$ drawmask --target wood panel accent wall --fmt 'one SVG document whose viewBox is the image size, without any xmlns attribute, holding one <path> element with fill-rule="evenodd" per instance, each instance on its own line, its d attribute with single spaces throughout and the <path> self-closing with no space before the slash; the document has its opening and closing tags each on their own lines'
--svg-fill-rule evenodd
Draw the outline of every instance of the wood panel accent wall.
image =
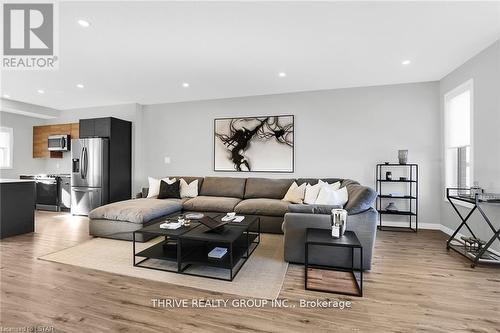
<svg viewBox="0 0 500 333">
<path fill-rule="evenodd" d="M 60 124 L 37 126 L 33 126 L 33 158 L 63 158 L 63 152 L 51 151 L 48 150 L 48 136 L 53 135 L 63 134 L 67 134 L 71 136 L 71 139 L 79 138 L 79 123 L 72 123 L 68 124 Z"/>
</svg>

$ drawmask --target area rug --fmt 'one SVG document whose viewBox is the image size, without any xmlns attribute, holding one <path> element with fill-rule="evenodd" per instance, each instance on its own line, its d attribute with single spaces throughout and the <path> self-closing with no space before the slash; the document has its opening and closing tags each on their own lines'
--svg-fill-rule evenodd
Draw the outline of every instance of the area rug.
<svg viewBox="0 0 500 333">
<path fill-rule="evenodd" d="M 283 235 L 262 234 L 260 243 L 248 260 L 243 266 L 232 282 L 160 271 L 132 266 L 132 242 L 100 238 L 96 238 L 75 246 L 56 252 L 39 257 L 39 259 L 118 274 L 168 283 L 210 291 L 246 297 L 268 299 L 273 300 L 277 298 L 282 286 L 288 265 L 283 259 Z M 159 240 L 155 239 L 145 243 L 136 243 L 138 252 Z M 170 263 L 157 261 L 153 263 L 155 267 Z M 213 274 L 218 274 L 211 268 Z"/>
</svg>

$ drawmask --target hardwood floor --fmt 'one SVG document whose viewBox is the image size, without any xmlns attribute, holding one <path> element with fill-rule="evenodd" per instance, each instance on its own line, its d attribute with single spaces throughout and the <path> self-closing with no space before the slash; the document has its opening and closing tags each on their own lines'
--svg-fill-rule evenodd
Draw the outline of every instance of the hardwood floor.
<svg viewBox="0 0 500 333">
<path fill-rule="evenodd" d="M 37 212 L 36 233 L 13 237 L 0 241 L 0 327 L 51 326 L 54 332 L 297 332 L 357 331 L 362 332 L 500 332 L 500 269 L 493 267 L 478 267 L 474 269 L 459 255 L 445 250 L 446 235 L 438 231 L 421 230 L 418 234 L 406 233 L 378 232 L 372 272 L 365 274 L 363 298 L 351 297 L 304 290 L 304 278 L 303 267 L 295 265 L 289 267 L 280 296 L 296 308 L 274 308 L 270 306 L 263 308 L 153 308 L 151 298 L 215 298 L 234 299 L 234 296 L 215 293 L 38 260 L 39 256 L 75 245 L 89 239 L 87 218 L 73 217 L 66 214 Z M 353 307 L 344 309 L 326 308 L 300 308 L 301 300 L 350 300 Z"/>
</svg>

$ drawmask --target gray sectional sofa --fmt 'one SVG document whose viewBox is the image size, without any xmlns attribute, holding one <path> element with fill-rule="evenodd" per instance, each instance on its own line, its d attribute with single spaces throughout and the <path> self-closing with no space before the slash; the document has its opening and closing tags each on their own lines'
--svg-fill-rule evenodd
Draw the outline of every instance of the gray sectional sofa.
<svg viewBox="0 0 500 333">
<path fill-rule="evenodd" d="M 89 235 L 118 239 L 131 240 L 133 231 L 161 220 L 168 216 L 181 212 L 203 212 L 224 213 L 234 211 L 239 214 L 259 216 L 261 220 L 261 231 L 265 233 L 284 233 L 285 259 L 291 262 L 301 263 L 304 259 L 303 243 L 306 228 L 311 227 L 330 228 L 330 211 L 332 207 L 317 207 L 313 205 L 295 205 L 282 200 L 291 184 L 296 181 L 299 186 L 303 183 L 317 184 L 318 178 L 280 179 L 255 178 L 212 177 L 174 177 L 184 179 L 189 183 L 198 178 L 199 194 L 196 198 L 172 199 L 164 199 L 146 198 L 148 189 L 144 189 L 138 198 L 110 204 L 95 209 L 89 213 Z M 322 180 L 329 183 L 340 181 L 342 187 L 346 185 L 349 195 L 349 200 L 344 208 L 349 212 L 348 229 L 356 231 L 367 252 L 364 268 L 369 270 L 371 263 L 371 251 L 373 247 L 378 216 L 372 207 L 376 194 L 373 190 L 349 179 L 327 178 Z M 324 259 L 324 250 L 322 255 L 312 252 L 313 257 Z M 348 261 L 346 259 L 336 263 L 342 266 Z M 324 263 L 313 258 L 312 263 Z"/>
</svg>

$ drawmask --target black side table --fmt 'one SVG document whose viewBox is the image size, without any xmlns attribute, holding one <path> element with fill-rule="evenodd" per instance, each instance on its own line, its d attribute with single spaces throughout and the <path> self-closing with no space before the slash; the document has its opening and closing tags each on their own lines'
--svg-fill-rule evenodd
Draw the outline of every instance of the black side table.
<svg viewBox="0 0 500 333">
<path fill-rule="evenodd" d="M 328 229 L 321 229 L 309 228 L 306 230 L 305 249 L 305 289 L 308 290 L 328 292 L 334 292 L 340 294 L 363 297 L 363 273 L 362 269 L 363 257 L 363 251 L 361 243 L 354 232 L 350 231 L 346 231 L 343 237 L 336 239 L 331 237 L 331 231 Z M 352 276 L 357 288 L 358 293 L 352 293 L 341 291 L 334 291 L 316 288 L 308 288 L 308 269 L 310 268 L 325 270 L 351 272 Z M 347 268 L 331 266 L 309 264 L 309 246 L 320 246 L 343 247 L 351 248 L 351 268 Z M 354 253 L 355 249 L 359 249 L 360 256 L 359 269 L 354 269 Z M 357 271 L 359 274 L 359 279 L 355 276 Z"/>
<path fill-rule="evenodd" d="M 450 188 L 446 188 L 446 194 L 447 198 L 462 222 L 447 241 L 447 250 L 451 249 L 470 260 L 472 262 L 471 267 L 474 268 L 478 263 L 495 264 L 500 264 L 500 256 L 489 249 L 495 240 L 500 240 L 500 228 L 496 229 L 494 225 L 483 209 L 483 205 L 497 205 L 500 203 L 495 197 L 488 199 L 488 194 L 476 194 L 472 197 L 470 189 Z M 474 239 L 478 239 L 467 222 L 475 210 L 479 211 L 485 223 L 489 226 L 492 235 L 484 245 L 476 249 L 469 248 L 461 241 L 455 238 L 462 228 L 465 226 Z M 473 205 L 468 214 L 464 216 L 458 209 L 455 203 L 457 201 L 465 202 Z"/>
</svg>

